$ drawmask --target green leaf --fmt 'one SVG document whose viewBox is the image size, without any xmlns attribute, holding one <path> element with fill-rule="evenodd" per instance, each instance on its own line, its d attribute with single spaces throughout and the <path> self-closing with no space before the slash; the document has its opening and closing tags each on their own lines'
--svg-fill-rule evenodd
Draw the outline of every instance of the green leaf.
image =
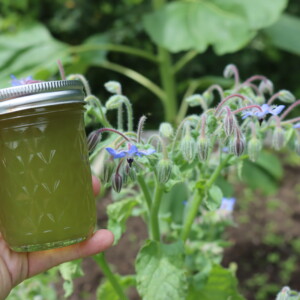
<svg viewBox="0 0 300 300">
<path fill-rule="evenodd" d="M 231 271 L 225 269 L 218 265 L 215 265 L 212 270 L 208 278 L 207 282 L 203 288 L 199 290 L 197 290 L 192 287 L 190 288 L 187 300 L 222 300 L 244 300 L 244 298 L 238 293 L 237 288 L 237 281 Z"/>
<path fill-rule="evenodd" d="M 155 241 L 147 241 L 144 247 L 140 251 L 137 257 L 136 263 L 137 281 L 137 288 L 140 294 L 143 298 L 143 300 L 170 300 L 168 299 L 177 300 L 181 300 L 186 298 L 187 280 L 185 272 L 183 268 L 183 243 L 179 241 L 173 244 L 166 245 Z"/>
<path fill-rule="evenodd" d="M 248 43 L 255 35 L 257 30 L 271 25 L 276 21 L 287 4 L 287 0 L 254 0 L 250 1 L 246 0 L 195 0 L 193 1 L 178 1 L 167 4 L 160 9 L 144 17 L 144 26 L 153 41 L 160 46 L 164 47 L 172 52 L 177 52 L 185 50 L 193 49 L 199 52 L 204 52 L 211 44 L 218 55 L 236 51 L 240 49 Z"/>
<path fill-rule="evenodd" d="M 48 76 L 57 73 L 57 60 L 60 59 L 63 54 L 67 50 L 68 46 L 54 39 L 50 34 L 46 27 L 38 23 L 32 23 L 23 26 L 21 31 L 10 33 L 1 34 L 0 39 L 0 87 L 6 87 L 10 85 L 10 79 L 9 75 L 13 74 L 18 77 L 24 77 L 30 75 L 34 77 L 38 74 L 42 76 Z M 38 79 L 44 80 L 49 78 L 43 78 L 39 77 Z"/>
<path fill-rule="evenodd" d="M 80 60 L 85 64 L 91 66 L 89 65 L 94 65 L 96 66 L 100 64 L 104 61 L 106 57 L 107 51 L 101 49 L 101 45 L 106 44 L 109 40 L 107 35 L 105 34 L 98 34 L 90 36 L 87 40 L 86 38 L 85 42 L 79 47 L 85 51 L 79 52 Z"/>
<path fill-rule="evenodd" d="M 207 257 L 201 254 L 198 254 L 195 261 L 192 261 L 194 269 L 196 269 L 196 274 L 195 271 L 193 277 L 192 275 L 192 280 L 191 284 L 193 285 L 193 289 L 198 290 L 196 291 L 203 289 L 203 288 L 207 282 L 208 279 L 212 269 L 212 261 Z"/>
<path fill-rule="evenodd" d="M 219 176 L 215 182 L 216 185 L 221 189 L 224 196 L 229 198 L 233 196 L 234 192 L 234 188 L 233 188 L 232 184 L 229 183 L 223 176 Z"/>
<path fill-rule="evenodd" d="M 223 194 L 221 190 L 218 186 L 214 185 L 209 189 L 209 197 L 205 197 L 204 202 L 205 205 L 207 209 L 211 211 L 215 210 L 219 208 L 221 204 L 223 196 Z"/>
<path fill-rule="evenodd" d="M 64 263 L 59 266 L 59 270 L 63 279 L 64 279 L 63 287 L 65 292 L 65 297 L 69 297 L 73 292 L 74 288 L 73 281 L 73 279 L 84 275 L 81 265 L 82 260 L 75 260 L 73 261 Z"/>
<path fill-rule="evenodd" d="M 112 300 L 118 300 L 120 299 L 114 288 L 108 280 L 105 280 L 99 287 L 96 292 L 98 300 L 103 300 L 107 299 Z M 131 275 L 125 276 L 120 276 L 116 274 L 114 274 L 117 278 L 118 282 L 122 285 L 123 290 L 125 290 L 132 286 L 135 286 L 135 277 Z"/>
<path fill-rule="evenodd" d="M 171 214 L 171 220 L 176 223 L 181 223 L 183 218 L 184 205 L 184 201 L 186 201 L 189 197 L 190 190 L 188 187 L 186 183 L 179 183 L 175 185 L 174 185 L 170 191 L 170 192 L 164 194 L 163 199 L 162 203 L 161 201 L 160 213 L 168 214 L 166 213 L 170 212 Z"/>
<path fill-rule="evenodd" d="M 278 187 L 277 181 L 267 172 L 256 164 L 252 162 L 248 161 L 245 161 L 243 166 L 242 173 L 242 177 L 243 181 L 247 184 L 253 189 L 257 189 L 267 195 L 273 194 L 277 191 Z"/>
<path fill-rule="evenodd" d="M 122 200 L 109 205 L 107 208 L 107 213 L 109 218 L 108 225 L 108 229 L 112 231 L 115 237 L 114 243 L 116 244 L 119 240 L 122 234 L 125 230 L 125 225 L 128 218 L 130 216 L 133 209 L 139 202 L 136 199 L 132 198 L 127 198 L 129 199 Z"/>
<path fill-rule="evenodd" d="M 281 49 L 290 52 L 294 54 L 300 55 L 300 42 L 299 38 L 300 34 L 300 17 L 292 16 L 288 14 L 283 14 L 280 18 L 274 25 L 265 29 L 264 32 L 269 39 L 272 44 Z"/>
<path fill-rule="evenodd" d="M 259 156 L 256 162 L 255 162 L 258 166 L 262 168 L 273 177 L 277 180 L 283 179 L 282 178 L 284 173 L 283 170 L 282 165 L 278 157 L 271 153 L 266 151 L 262 151 Z"/>
</svg>

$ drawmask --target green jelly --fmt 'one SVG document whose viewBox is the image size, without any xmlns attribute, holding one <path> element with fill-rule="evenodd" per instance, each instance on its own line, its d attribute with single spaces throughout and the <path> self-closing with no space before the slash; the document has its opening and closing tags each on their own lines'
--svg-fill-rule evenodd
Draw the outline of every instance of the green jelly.
<svg viewBox="0 0 300 300">
<path fill-rule="evenodd" d="M 83 117 L 84 108 L 83 103 L 65 100 L 60 103 L 55 102 L 50 105 L 29 105 L 30 108 L 12 112 L 0 114 L 0 232 L 12 250 L 24 252 L 37 251 L 70 245 L 84 240 L 91 236 L 94 230 L 96 221 L 96 212 L 86 140 Z"/>
</svg>

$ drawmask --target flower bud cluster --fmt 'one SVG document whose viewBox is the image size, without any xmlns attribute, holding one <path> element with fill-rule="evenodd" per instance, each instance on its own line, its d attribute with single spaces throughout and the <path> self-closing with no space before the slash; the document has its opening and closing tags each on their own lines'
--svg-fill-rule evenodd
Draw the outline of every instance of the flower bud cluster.
<svg viewBox="0 0 300 300">
<path fill-rule="evenodd" d="M 149 137 L 146 144 L 141 137 L 143 126 L 146 118 L 142 116 L 135 136 L 133 132 L 133 126 L 128 123 L 128 133 L 124 132 L 123 127 L 119 127 L 123 142 L 119 138 L 114 144 L 118 146 L 114 149 L 107 148 L 113 159 L 107 159 L 103 165 L 101 179 L 107 183 L 111 182 L 113 189 L 119 192 L 127 180 L 137 181 L 137 164 L 142 166 L 139 174 L 147 177 L 150 170 L 158 182 L 163 185 L 167 184 L 175 172 L 183 172 L 187 170 L 195 176 L 199 173 L 196 169 L 200 166 L 201 172 L 215 164 L 218 155 L 239 157 L 246 153 L 251 161 L 257 161 L 265 143 L 276 150 L 280 150 L 289 145 L 300 156 L 300 118 L 288 119 L 289 113 L 300 104 L 300 100 L 296 100 L 295 96 L 289 91 L 283 89 L 274 93 L 273 83 L 265 77 L 260 75 L 254 75 L 243 81 L 241 80 L 237 67 L 231 64 L 224 69 L 224 77 L 234 79 L 234 86 L 227 91 L 217 84 L 208 87 L 202 94 L 196 93 L 186 98 L 185 101 L 194 111 L 199 110 L 199 114 L 188 115 L 178 125 L 177 130 L 170 122 L 161 122 L 158 132 Z M 119 108 L 125 105 L 130 116 L 131 105 L 129 99 L 122 94 L 121 85 L 117 82 L 111 81 L 104 86 L 112 95 L 105 104 L 107 110 Z M 88 140 L 89 148 L 94 150 L 100 139 L 100 135 L 97 131 L 90 134 Z M 129 150 L 125 150 L 124 142 L 129 145 Z M 130 133 L 130 139 L 123 136 Z M 115 163 L 114 159 L 118 159 L 120 164 Z M 149 150 L 137 150 L 144 147 Z M 226 153 L 220 149 L 229 149 Z M 210 107 L 213 101 L 215 107 Z M 151 155 L 142 159 L 139 157 Z"/>
</svg>

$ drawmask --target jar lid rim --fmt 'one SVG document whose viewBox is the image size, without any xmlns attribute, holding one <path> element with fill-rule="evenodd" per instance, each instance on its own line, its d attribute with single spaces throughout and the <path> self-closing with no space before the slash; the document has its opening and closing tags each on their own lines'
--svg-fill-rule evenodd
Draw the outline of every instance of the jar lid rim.
<svg viewBox="0 0 300 300">
<path fill-rule="evenodd" d="M 83 83 L 78 80 L 59 80 L 55 81 L 44 81 L 36 83 L 27 84 L 0 89 L 0 101 L 3 101 L 24 96 L 41 93 L 51 92 L 55 91 L 70 90 L 78 89 L 83 90 Z"/>
<path fill-rule="evenodd" d="M 0 115 L 35 108 L 40 108 L 48 106 L 78 103 L 84 104 L 84 95 L 82 82 L 78 80 L 61 80 L 59 81 L 48 81 L 29 84 L 12 87 L 4 89 L 0 89 Z"/>
</svg>

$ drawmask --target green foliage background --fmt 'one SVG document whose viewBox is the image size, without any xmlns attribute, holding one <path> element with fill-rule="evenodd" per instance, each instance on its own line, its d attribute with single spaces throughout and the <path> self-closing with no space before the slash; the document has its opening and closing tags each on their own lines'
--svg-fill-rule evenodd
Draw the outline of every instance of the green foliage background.
<svg viewBox="0 0 300 300">
<path fill-rule="evenodd" d="M 226 64 L 233 63 L 239 67 L 241 75 L 244 79 L 251 74 L 262 74 L 273 80 L 276 90 L 289 88 L 299 99 L 300 95 L 299 79 L 300 51 L 300 3 L 296 0 L 289 1 L 285 14 L 269 27 L 262 30 L 251 40 L 254 35 L 252 31 L 268 25 L 253 27 L 245 26 L 237 35 L 245 35 L 245 39 L 239 40 L 235 46 L 235 39 L 229 39 L 205 42 L 205 31 L 199 35 L 198 39 L 192 41 L 186 34 L 187 30 L 181 30 L 181 39 L 176 40 L 176 31 L 166 36 L 159 34 L 161 28 L 169 28 L 168 19 L 173 22 L 174 12 L 181 14 L 191 3 L 183 1 L 170 1 L 173 10 L 166 20 L 160 11 L 151 16 L 152 9 L 150 1 L 142 0 L 105 0 L 101 1 L 63 0 L 42 1 L 34 0 L 0 0 L 0 87 L 9 86 L 9 75 L 13 74 L 19 77 L 32 75 L 38 80 L 59 79 L 56 61 L 61 58 L 67 73 L 83 73 L 89 80 L 93 93 L 104 99 L 109 95 L 104 91 L 103 84 L 110 80 L 119 80 L 124 88 L 124 94 L 128 95 L 134 104 L 136 114 L 135 119 L 144 114 L 149 116 L 148 126 L 154 128 L 164 119 L 161 102 L 152 100 L 157 97 L 131 79 L 107 69 L 105 62 L 110 61 L 144 74 L 156 84 L 160 84 L 157 69 L 151 62 L 119 52 L 110 51 L 111 47 L 100 47 L 104 44 L 126 45 L 155 53 L 157 50 L 152 41 L 171 50 L 174 61 L 183 55 L 182 50 L 195 49 L 203 53 L 193 58 L 177 76 L 178 99 L 182 98 L 190 82 L 197 81 L 200 92 L 213 83 L 217 82 L 226 85 L 220 76 Z M 268 156 L 256 164 L 247 162 L 242 171 L 243 178 L 253 189 L 260 188 L 272 192 L 276 191 L 278 181 L 283 176 L 280 164 L 272 156 Z M 148 255 L 155 258 L 154 263 L 149 267 L 164 270 L 163 262 L 171 268 L 181 270 L 182 252 L 174 252 L 178 265 L 171 264 L 167 258 L 172 251 L 172 245 L 162 247 L 151 242 L 142 249 L 143 257 L 138 257 L 136 268 L 140 271 L 137 282 L 145 281 L 143 270 L 147 264 Z M 214 299 L 219 299 L 219 295 L 231 295 L 236 289 L 236 281 L 230 271 L 217 266 L 213 266 L 205 288 L 200 292 L 203 299 L 210 299 L 212 291 L 217 284 L 220 290 L 215 291 Z M 111 227 L 124 224 L 130 212 L 127 207 L 125 214 L 117 204 L 109 210 Z M 146 286 L 140 285 L 140 292 L 147 300 L 156 290 L 156 284 L 146 279 Z M 182 290 L 171 290 L 170 294 L 175 299 L 181 299 L 185 284 L 182 279 Z M 113 290 L 107 281 L 98 291 L 99 296 Z M 200 295 L 192 286 L 188 291 L 189 299 L 194 299 Z M 215 186 L 211 196 L 219 204 L 221 195 Z M 207 24 L 203 22 L 187 28 L 196 31 Z M 123 278 L 122 284 L 127 287 L 133 284 L 131 278 Z M 66 279 L 70 289 L 73 276 L 66 272 Z M 254 13 L 259 1 L 253 1 L 250 6 Z M 220 27 L 213 32 L 216 36 L 223 31 Z M 174 279 L 175 286 L 182 275 L 178 270 L 180 276 Z M 271 163 L 267 166 L 263 163 L 269 159 Z M 235 27 L 241 24 L 241 20 L 237 20 Z M 153 24 L 154 19 L 157 23 L 157 29 Z M 241 299 L 237 293 L 234 299 Z M 252 180 L 255 174 L 258 180 Z M 142 52 L 137 56 L 143 56 Z"/>
<path fill-rule="evenodd" d="M 76 46 L 86 43 L 95 44 L 108 43 L 129 45 L 141 49 L 155 52 L 155 48 L 144 29 L 143 17 L 152 10 L 151 1 L 135 0 L 109 1 L 57 0 L 52 1 L 22 0 L 11 1 L 7 0 L 0 0 L 0 87 L 9 86 L 9 76 L 12 72 L 17 76 L 33 75 L 40 79 L 48 79 L 54 76 L 58 77 L 55 61 L 61 57 L 68 73 L 85 73 L 90 82 L 94 94 L 106 97 L 103 87 L 104 82 L 111 80 L 121 81 L 126 93 L 134 103 L 137 117 L 143 114 L 152 114 L 149 121 L 151 127 L 155 127 L 163 118 L 163 112 L 159 101 L 151 101 L 157 98 L 135 82 L 115 72 L 99 67 L 104 58 L 143 73 L 147 70 L 147 76 L 158 84 L 157 68 L 147 61 L 137 59 L 136 57 L 116 52 L 106 52 L 98 50 L 91 52 L 78 52 L 65 55 L 65 51 L 70 51 L 69 46 Z M 220 75 L 225 65 L 230 62 L 236 64 L 241 70 L 241 75 L 244 79 L 248 74 L 262 73 L 273 81 L 276 89 L 284 88 L 292 91 L 296 96 L 300 97 L 300 89 L 298 85 L 298 67 L 300 60 L 300 43 L 298 37 L 300 33 L 300 3 L 296 0 L 290 0 L 286 12 L 275 24 L 259 33 L 245 48 L 234 53 L 217 56 L 210 47 L 202 54 L 193 59 L 177 76 L 179 99 L 182 97 L 188 83 L 187 77 L 197 80 L 201 77 L 200 92 L 212 83 L 210 76 Z M 40 23 L 43 27 L 35 32 L 29 32 L 26 26 L 32 26 Z M 174 60 L 181 56 L 181 52 L 173 54 Z M 171 1 L 171 4 L 178 4 L 178 1 Z M 35 49 L 28 53 L 31 47 Z M 48 36 L 47 29 L 52 36 Z"/>
</svg>

